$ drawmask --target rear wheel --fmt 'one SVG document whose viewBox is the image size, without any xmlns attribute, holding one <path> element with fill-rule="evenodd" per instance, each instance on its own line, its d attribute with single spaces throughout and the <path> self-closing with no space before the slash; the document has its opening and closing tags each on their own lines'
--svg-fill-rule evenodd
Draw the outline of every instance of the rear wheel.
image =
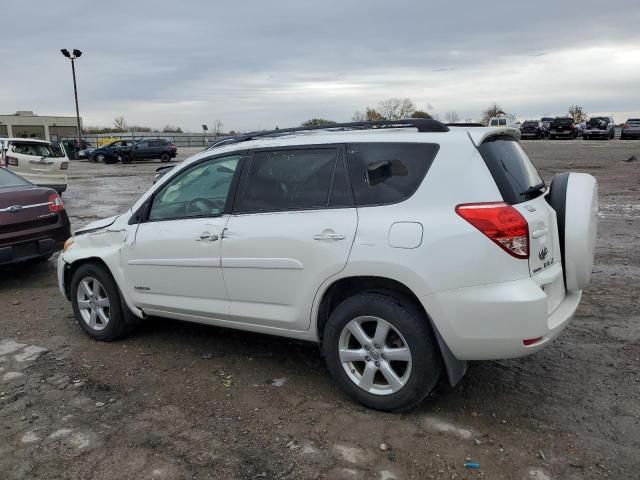
<svg viewBox="0 0 640 480">
<path fill-rule="evenodd" d="M 323 350 L 328 368 L 332 376 L 346 393 L 367 407 L 388 411 L 400 411 L 408 409 L 420 403 L 434 388 L 440 376 L 441 368 L 440 354 L 428 322 L 423 313 L 411 303 L 393 296 L 379 293 L 364 293 L 349 298 L 343 302 L 332 312 L 325 328 L 323 339 Z"/>
<path fill-rule="evenodd" d="M 71 299 L 75 316 L 82 329 L 92 338 L 103 341 L 113 341 L 127 334 L 134 324 L 133 315 L 122 302 L 119 290 L 110 273 L 101 264 L 89 263 L 79 267 L 73 275 L 71 282 Z"/>
<path fill-rule="evenodd" d="M 102 163 L 106 162 L 105 161 L 105 155 L 103 154 L 98 154 L 95 158 L 97 162 Z"/>
</svg>

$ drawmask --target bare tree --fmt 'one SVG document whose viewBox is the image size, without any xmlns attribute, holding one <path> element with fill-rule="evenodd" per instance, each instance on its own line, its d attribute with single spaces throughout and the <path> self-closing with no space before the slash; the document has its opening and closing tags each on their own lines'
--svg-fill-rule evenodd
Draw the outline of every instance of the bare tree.
<svg viewBox="0 0 640 480">
<path fill-rule="evenodd" d="M 416 111 L 416 105 L 408 98 L 401 99 L 399 98 L 392 98 L 382 101 L 378 105 L 378 110 L 384 119 L 391 120 L 398 120 L 410 117 L 412 113 Z"/>
<path fill-rule="evenodd" d="M 568 116 L 574 120 L 574 123 L 581 123 L 586 121 L 588 116 L 587 112 L 584 112 L 583 107 L 578 105 L 570 105 L 568 112 Z"/>
<path fill-rule="evenodd" d="M 445 118 L 448 123 L 455 123 L 457 122 L 461 119 L 456 111 L 447 111 L 445 114 Z"/>
<path fill-rule="evenodd" d="M 113 123 L 116 130 L 122 132 L 126 131 L 127 129 L 127 125 L 123 116 L 119 116 L 115 118 Z"/>
<path fill-rule="evenodd" d="M 355 122 L 361 121 L 365 121 L 366 119 L 366 114 L 361 111 L 358 110 L 354 112 L 351 119 Z"/>
<path fill-rule="evenodd" d="M 494 102 L 494 103 L 485 110 L 482 114 L 482 124 L 488 125 L 490 119 L 494 117 L 507 115 L 500 105 Z"/>
</svg>

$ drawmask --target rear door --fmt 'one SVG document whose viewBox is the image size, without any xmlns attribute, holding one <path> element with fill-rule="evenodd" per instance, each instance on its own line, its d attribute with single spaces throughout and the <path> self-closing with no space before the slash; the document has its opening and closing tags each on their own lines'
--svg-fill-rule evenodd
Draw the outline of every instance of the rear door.
<svg viewBox="0 0 640 480">
<path fill-rule="evenodd" d="M 505 137 L 489 137 L 478 148 L 494 179 L 505 201 L 519 211 L 529 224 L 529 265 L 531 276 L 540 278 L 549 297 L 549 310 L 553 310 L 564 296 L 564 286 L 562 278 L 561 261 L 556 213 L 546 201 L 547 188 L 536 169 L 516 140 Z"/>
<path fill-rule="evenodd" d="M 230 299 L 230 316 L 232 320 L 261 326 L 301 331 L 308 330 L 310 322 L 310 306 L 320 285 L 345 267 L 356 232 L 358 218 L 348 181 L 343 146 L 318 146 L 272 149 L 255 151 L 243 175 L 233 215 L 229 219 L 222 243 L 222 262 L 224 277 Z"/>
</svg>

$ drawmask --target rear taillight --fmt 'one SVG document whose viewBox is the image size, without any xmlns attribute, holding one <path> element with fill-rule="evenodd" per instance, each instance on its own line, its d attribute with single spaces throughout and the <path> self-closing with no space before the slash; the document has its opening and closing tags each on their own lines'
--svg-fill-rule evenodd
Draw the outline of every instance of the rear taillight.
<svg viewBox="0 0 640 480">
<path fill-rule="evenodd" d="M 622 127 L 622 129 L 628 129 L 629 127 L 629 125 L 627 124 L 623 124 Z"/>
<path fill-rule="evenodd" d="M 18 166 L 19 162 L 18 163 L 18 158 L 6 155 L 6 164 L 12 166 Z"/>
<path fill-rule="evenodd" d="M 58 212 L 64 210 L 64 205 L 62 200 L 58 194 L 53 194 L 49 196 L 49 208 L 50 212 Z"/>
<path fill-rule="evenodd" d="M 68 168 L 68 162 L 62 162 L 60 166 L 60 169 L 63 170 L 67 170 Z"/>
<path fill-rule="evenodd" d="M 455 212 L 480 231 L 509 254 L 517 258 L 524 259 L 529 258 L 529 232 L 527 220 L 513 207 L 503 202 L 490 202 L 488 203 L 462 204 L 456 207 Z"/>
</svg>

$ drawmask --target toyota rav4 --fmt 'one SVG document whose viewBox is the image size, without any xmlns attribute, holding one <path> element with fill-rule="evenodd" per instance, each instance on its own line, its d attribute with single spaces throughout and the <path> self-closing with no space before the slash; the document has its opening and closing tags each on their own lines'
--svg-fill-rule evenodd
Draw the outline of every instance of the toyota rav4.
<svg viewBox="0 0 640 480">
<path fill-rule="evenodd" d="M 590 280 L 596 235 L 597 185 L 593 176 L 580 173 L 557 174 L 548 187 L 518 143 L 521 134 L 516 128 L 449 127 L 433 120 L 365 122 L 252 133 L 199 153 L 168 172 L 124 214 L 87 225 L 68 241 L 57 265 L 60 290 L 71 302 L 78 323 L 90 337 L 108 342 L 123 336 L 139 318 L 164 317 L 319 342 L 331 375 L 343 390 L 368 407 L 392 411 L 405 410 L 424 400 L 443 374 L 455 385 L 465 373 L 467 361 L 518 357 L 536 352 L 556 338 L 569 323 Z"/>
</svg>

